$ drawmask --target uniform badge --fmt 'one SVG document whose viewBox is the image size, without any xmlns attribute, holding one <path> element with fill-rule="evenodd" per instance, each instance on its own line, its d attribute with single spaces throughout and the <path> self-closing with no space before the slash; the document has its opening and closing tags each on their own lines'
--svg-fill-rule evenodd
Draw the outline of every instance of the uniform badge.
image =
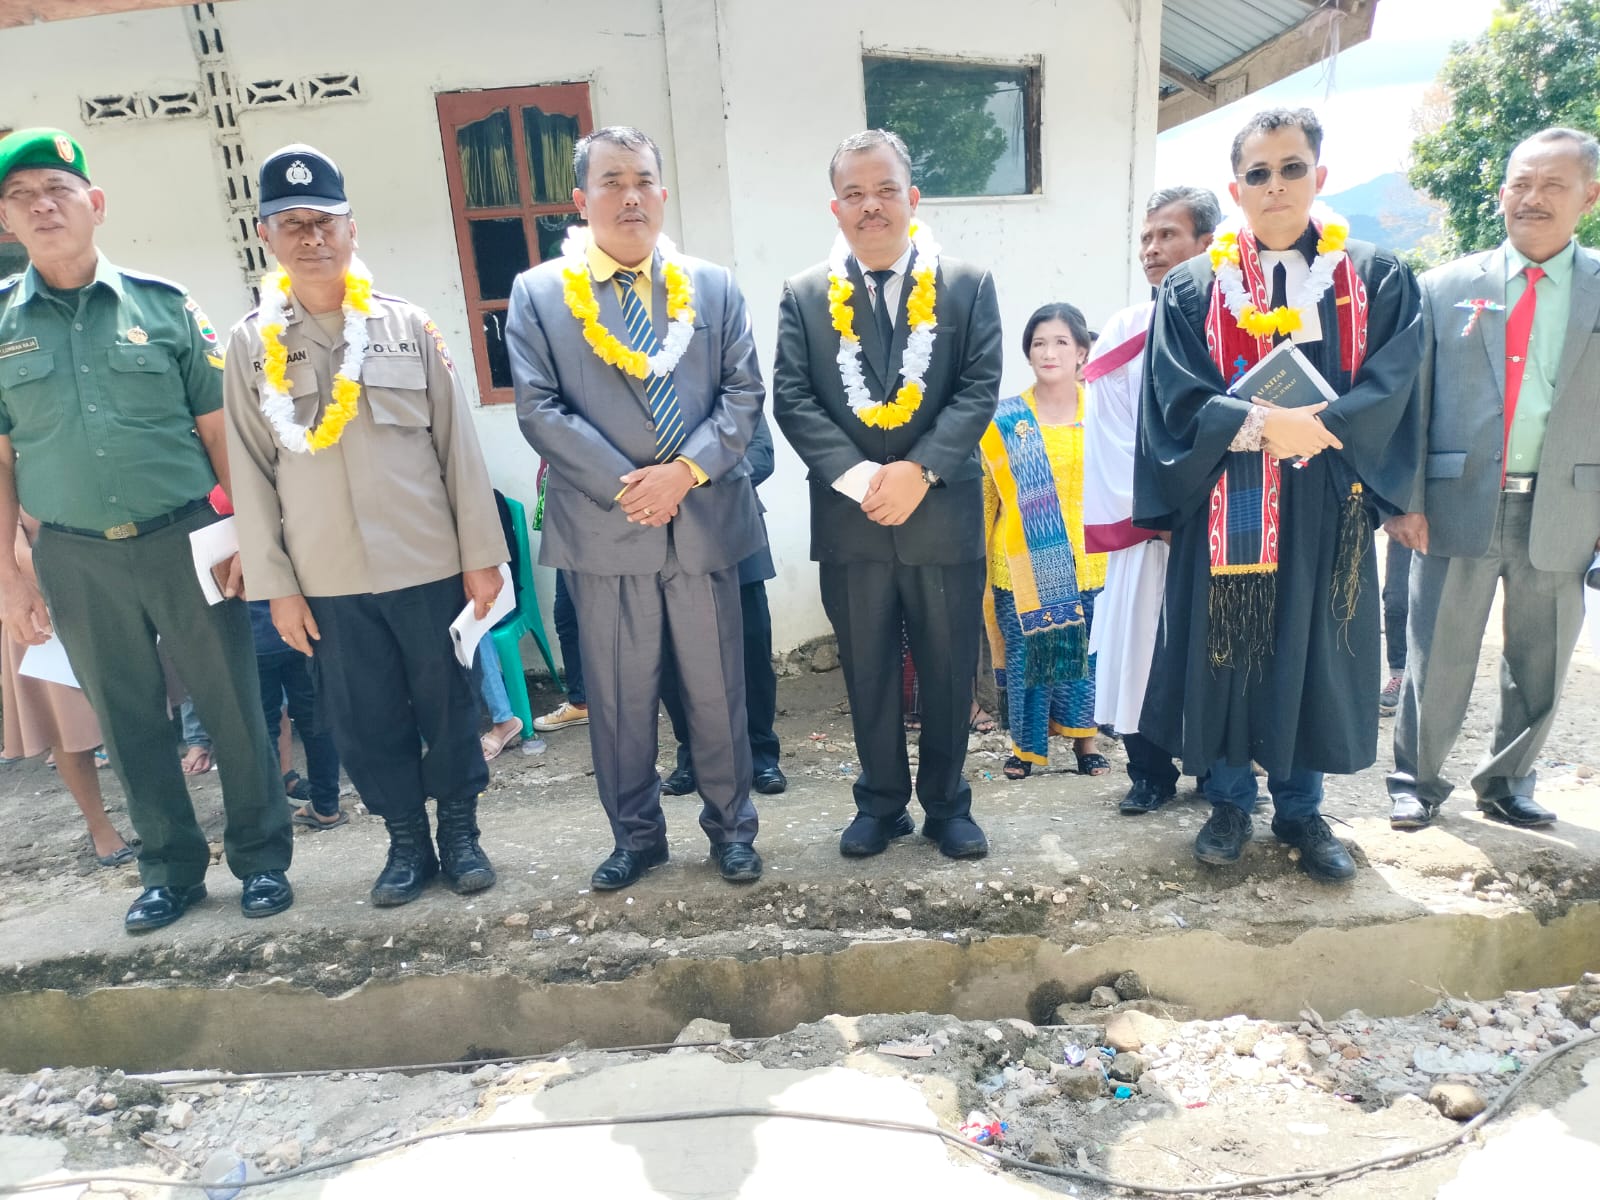
<svg viewBox="0 0 1600 1200">
<path fill-rule="evenodd" d="M 149 334 L 137 325 L 127 330 L 125 336 L 128 342 L 137 345 L 146 345 L 149 341 Z"/>
<path fill-rule="evenodd" d="M 202 337 L 207 343 L 215 345 L 218 341 L 218 335 L 206 316 L 193 299 L 188 299 L 185 306 L 192 315 L 198 330 Z"/>
<path fill-rule="evenodd" d="M 313 174 L 303 161 L 296 159 L 287 169 L 285 173 L 286 182 L 294 186 L 309 186 L 313 181 Z"/>
<path fill-rule="evenodd" d="M 53 141 L 59 157 L 65 162 L 72 163 L 76 157 L 72 141 L 66 135 L 57 135 Z"/>
<path fill-rule="evenodd" d="M 442 335 L 434 322 L 430 319 L 424 324 L 424 330 L 431 338 L 438 354 L 446 367 L 453 372 L 453 363 Z"/>
</svg>

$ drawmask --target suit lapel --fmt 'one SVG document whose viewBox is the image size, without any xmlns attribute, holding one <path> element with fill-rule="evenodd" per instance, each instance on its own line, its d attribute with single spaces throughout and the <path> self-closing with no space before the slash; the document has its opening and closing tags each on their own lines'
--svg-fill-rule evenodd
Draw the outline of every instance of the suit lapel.
<svg viewBox="0 0 1600 1200">
<path fill-rule="evenodd" d="M 1600 316 L 1600 259 L 1588 253 L 1580 246 L 1576 251 L 1571 275 L 1573 290 L 1571 298 L 1568 324 L 1565 332 L 1562 357 L 1555 388 L 1555 397 L 1558 404 L 1570 384 L 1579 362 L 1589 345 L 1591 332 L 1596 328 L 1596 318 Z"/>
<path fill-rule="evenodd" d="M 629 345 L 627 327 L 617 295 L 617 284 L 612 278 L 602 282 L 594 281 L 601 322 L 607 330 L 613 333 L 624 346 Z M 624 380 L 638 402 L 648 414 L 650 408 L 643 382 L 619 367 L 613 367 L 617 374 Z M 664 300 L 657 297 L 656 306 L 664 305 Z M 659 275 L 658 268 L 652 274 Z"/>
<path fill-rule="evenodd" d="M 870 391 L 881 398 L 888 393 L 879 364 L 883 361 L 883 346 L 877 330 L 872 300 L 859 264 L 852 254 L 846 264 L 853 286 L 850 302 L 854 314 L 853 327 L 860 341 L 863 372 Z"/>
<path fill-rule="evenodd" d="M 1479 314 L 1477 325 L 1479 340 L 1486 352 L 1491 377 L 1503 402 L 1505 395 L 1506 324 L 1509 311 L 1495 312 L 1486 311 Z M 1490 254 L 1483 262 L 1482 272 L 1477 281 L 1477 290 L 1469 298 L 1484 298 L 1504 303 L 1506 296 L 1505 278 L 1506 266 L 1505 250 L 1503 246 Z"/>
</svg>

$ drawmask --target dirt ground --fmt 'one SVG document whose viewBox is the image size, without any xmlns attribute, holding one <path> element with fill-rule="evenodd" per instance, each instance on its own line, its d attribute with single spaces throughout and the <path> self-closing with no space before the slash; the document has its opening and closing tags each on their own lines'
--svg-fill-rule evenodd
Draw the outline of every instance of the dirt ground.
<svg viewBox="0 0 1600 1200">
<path fill-rule="evenodd" d="M 460 899 L 438 885 L 403 910 L 374 910 L 366 897 L 386 846 L 381 822 L 360 812 L 337 831 L 296 831 L 295 908 L 273 920 L 242 921 L 226 866 L 210 871 L 211 898 L 170 929 L 132 939 L 120 920 L 138 885 L 134 868 L 99 869 L 69 796 L 39 759 L 0 767 L 0 1068 L 23 1072 L 0 1078 L 0 1133 L 54 1139 L 72 1166 L 195 1164 L 219 1146 L 237 1146 L 268 1170 L 484 1113 L 486 1098 L 618 1067 L 634 1058 L 570 1049 L 562 1071 L 485 1067 L 475 1074 L 366 1072 L 365 1066 L 548 1051 L 579 1035 L 592 1047 L 668 1039 L 694 1016 L 729 1022 L 733 1038 L 777 1037 L 700 1052 L 773 1069 L 834 1066 L 953 1084 L 931 1108 L 952 1129 L 973 1109 L 1009 1119 L 1017 1153 L 1077 1162 L 1175 1185 L 1364 1157 L 1450 1128 L 1422 1099 L 1434 1077 L 1410 1060 L 1429 1047 L 1516 1056 L 1519 1072 L 1568 1034 L 1526 1024 L 1559 993 L 1510 994 L 1461 1027 L 1472 998 L 1567 985 L 1600 965 L 1594 918 L 1600 898 L 1600 659 L 1584 644 L 1540 768 L 1539 797 L 1563 817 L 1551 830 L 1518 832 L 1482 820 L 1459 789 L 1436 827 L 1412 835 L 1389 831 L 1381 774 L 1389 767 L 1389 721 L 1380 726 L 1379 763 L 1357 776 L 1329 779 L 1327 809 L 1364 869 L 1342 890 L 1310 882 L 1260 822 L 1243 864 L 1218 872 L 1197 865 L 1188 848 L 1206 810 L 1188 791 L 1158 815 L 1128 820 L 1114 810 L 1126 786 L 1120 747 L 1108 744 L 1111 776 L 1077 777 L 1065 742 L 1052 769 L 1019 784 L 1001 779 L 1004 736 L 974 736 L 967 765 L 993 854 L 980 862 L 949 862 L 917 837 L 866 863 L 840 859 L 836 837 L 852 814 L 853 745 L 839 671 L 800 668 L 781 679 L 779 729 L 790 792 L 759 801 L 767 876 L 747 889 L 723 884 L 706 858 L 695 798 L 667 799 L 672 862 L 622 893 L 592 895 L 587 875 L 610 848 L 581 728 L 550 736 L 545 752 L 497 759 L 479 817 L 501 880 L 491 892 Z M 1053 1076 L 1073 1045 L 1092 1050 L 1107 1012 L 1087 1009 L 1088 989 L 1137 964 L 1155 1000 L 1181 1031 L 1151 1056 L 1132 1096 L 1063 1097 Z M 484 985 L 489 1005 L 524 1006 L 523 1021 L 469 1037 L 394 1007 L 354 1008 L 405 986 Z M 346 1067 L 333 1077 L 151 1089 L 113 1071 L 216 1067 Z M 1450 1160 L 1322 1190 L 1328 1196 L 1431 1196 L 1456 1169 Z M 1449 774 L 1465 781 L 1491 727 L 1494 639 Z M 156 997 L 199 1031 L 193 1039 L 119 1027 L 117 1003 Z M 1578 1089 L 1587 1046 L 1519 1095 L 1517 1112 L 1543 1112 Z M 198 814 L 219 851 L 221 800 L 215 773 L 190 784 Z M 302 1005 L 284 1031 L 255 1028 L 284 996 Z M 233 1007 L 203 1019 L 185 997 L 220 989 Z M 1307 1048 L 1307 1070 L 1236 1045 Z M 71 1059 L 37 1057 L 39 1030 L 78 1050 Z M 936 1048 L 922 1060 L 879 1052 L 894 1041 Z M 126 829 L 119 785 L 105 774 L 108 808 Z M 1505 1085 L 1493 1069 L 1472 1079 L 1488 1098 Z M 874 1014 L 846 1027 L 818 1019 L 836 1011 Z M 664 720 L 662 774 L 672 767 Z"/>
</svg>

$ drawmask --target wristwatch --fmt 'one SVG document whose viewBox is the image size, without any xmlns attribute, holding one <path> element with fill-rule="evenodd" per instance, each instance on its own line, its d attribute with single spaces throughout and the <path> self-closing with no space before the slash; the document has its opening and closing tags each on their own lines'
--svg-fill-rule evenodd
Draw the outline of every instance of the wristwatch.
<svg viewBox="0 0 1600 1200">
<path fill-rule="evenodd" d="M 930 487 L 934 487 L 940 485 L 941 479 L 939 475 L 928 467 L 924 466 L 921 469 L 921 477 L 924 483 Z"/>
</svg>

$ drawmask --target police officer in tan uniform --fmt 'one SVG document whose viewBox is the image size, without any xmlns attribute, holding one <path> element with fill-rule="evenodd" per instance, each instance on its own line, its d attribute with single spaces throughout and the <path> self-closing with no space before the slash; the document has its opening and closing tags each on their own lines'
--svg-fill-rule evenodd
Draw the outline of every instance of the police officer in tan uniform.
<svg viewBox="0 0 1600 1200">
<path fill-rule="evenodd" d="M 260 234 L 281 266 L 262 282 L 262 304 L 231 331 L 224 384 L 225 412 L 241 547 L 252 598 L 270 600 L 274 626 L 292 648 L 313 657 L 320 703 L 351 781 L 391 834 L 388 859 L 371 892 L 375 905 L 408 903 L 439 870 L 458 893 L 479 892 L 496 880 L 478 841 L 477 798 L 489 779 L 479 740 L 475 691 L 455 657 L 448 628 L 466 600 L 483 616 L 498 594 L 508 553 L 467 401 L 442 338 L 426 313 L 403 299 L 372 291 L 372 280 L 356 256 L 356 228 L 338 166 L 311 146 L 291 145 L 268 157 L 259 171 Z M 437 856 L 425 804 L 437 800 Z"/>
</svg>

